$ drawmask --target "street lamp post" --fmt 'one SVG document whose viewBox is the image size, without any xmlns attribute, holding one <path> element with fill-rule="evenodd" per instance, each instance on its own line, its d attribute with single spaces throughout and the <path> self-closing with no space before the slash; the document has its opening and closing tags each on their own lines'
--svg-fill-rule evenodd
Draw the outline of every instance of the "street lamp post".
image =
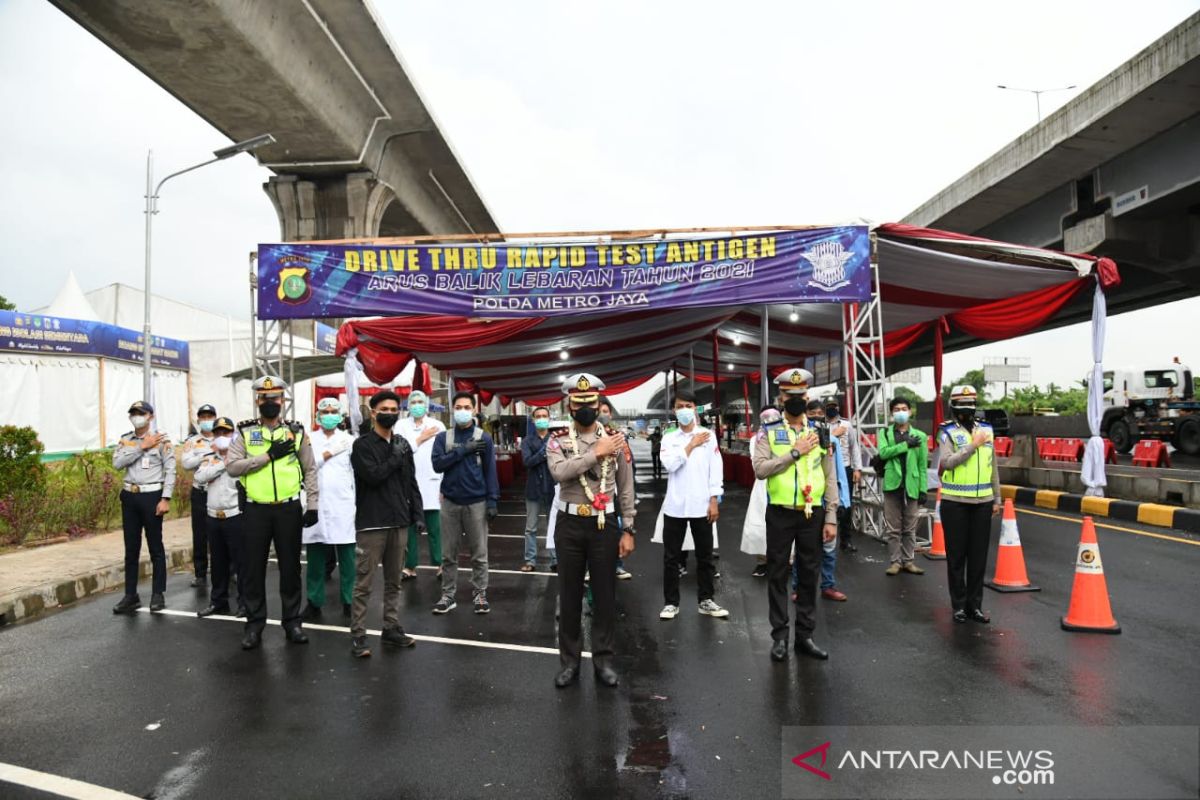
<svg viewBox="0 0 1200 800">
<path fill-rule="evenodd" d="M 170 179 L 244 152 L 248 152 L 275 142 L 273 135 L 265 134 L 213 151 L 213 158 L 168 175 L 155 185 L 153 178 L 153 152 L 148 153 L 146 171 L 145 244 L 143 355 L 143 399 L 151 403 L 152 377 L 151 302 L 151 267 L 152 217 L 157 213 L 157 202 L 161 188 Z"/>
<path fill-rule="evenodd" d="M 1037 109 L 1038 121 L 1040 123 L 1042 119 L 1042 115 L 1040 107 L 1040 98 L 1041 94 L 1049 92 L 1066 91 L 1076 88 L 1076 85 L 1044 89 L 1029 89 L 1004 85 L 996 85 L 999 89 L 1031 93 L 1035 96 Z"/>
</svg>

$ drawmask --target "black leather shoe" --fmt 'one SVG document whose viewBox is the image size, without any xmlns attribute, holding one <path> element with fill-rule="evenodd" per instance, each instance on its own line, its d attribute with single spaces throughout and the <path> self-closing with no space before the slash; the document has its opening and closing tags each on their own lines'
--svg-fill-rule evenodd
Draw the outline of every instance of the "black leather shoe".
<svg viewBox="0 0 1200 800">
<path fill-rule="evenodd" d="M 773 661 L 782 662 L 788 660 L 788 644 L 786 639 L 775 640 L 770 652 L 770 656 Z"/>
<path fill-rule="evenodd" d="M 136 595 L 125 595 L 113 609 L 113 614 L 133 614 L 141 605 L 140 596 Z"/>
<path fill-rule="evenodd" d="M 815 644 L 811 638 L 798 639 L 795 644 L 795 650 L 798 654 L 802 654 L 820 660 L 827 660 L 829 656 L 828 652 L 822 649 Z"/>
<path fill-rule="evenodd" d="M 200 576 L 196 576 L 191 580 L 190 585 L 191 588 L 203 588 L 207 586 L 207 581 L 206 577 Z"/>
<path fill-rule="evenodd" d="M 261 633 L 254 631 L 247 631 L 244 634 L 241 644 L 242 650 L 251 650 L 259 648 L 261 645 Z"/>
<path fill-rule="evenodd" d="M 154 612 L 165 610 L 165 600 L 163 594 L 153 594 L 149 607 L 149 611 Z"/>
<path fill-rule="evenodd" d="M 307 636 L 299 625 L 285 630 L 285 637 L 288 642 L 296 644 L 307 644 L 309 640 Z"/>
<path fill-rule="evenodd" d="M 990 624 L 990 616 L 978 608 L 967 613 L 966 616 L 973 621 L 982 624 Z"/>
<path fill-rule="evenodd" d="M 228 615 L 230 610 L 228 606 L 217 607 L 211 604 L 196 613 L 198 617 L 206 617 L 219 614 L 220 615 Z"/>
<path fill-rule="evenodd" d="M 322 616 L 322 607 L 314 606 L 310 601 L 302 611 L 301 618 L 307 621 L 314 621 L 320 619 Z"/>
<path fill-rule="evenodd" d="M 555 679 L 555 686 L 561 689 L 577 682 L 579 675 L 578 667 L 568 667 L 559 672 Z"/>
<path fill-rule="evenodd" d="M 953 621 L 960 624 L 967 622 L 967 615 L 965 611 L 961 610 L 955 610 L 952 617 Z"/>
<path fill-rule="evenodd" d="M 615 670 L 609 666 L 604 666 L 595 670 L 595 679 L 604 686 L 611 688 L 616 688 L 619 684 L 619 677 Z"/>
</svg>

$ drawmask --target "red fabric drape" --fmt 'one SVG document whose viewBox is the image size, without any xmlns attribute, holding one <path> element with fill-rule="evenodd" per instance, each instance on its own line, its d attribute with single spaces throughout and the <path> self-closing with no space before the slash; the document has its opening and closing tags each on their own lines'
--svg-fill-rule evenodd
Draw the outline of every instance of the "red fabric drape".
<svg viewBox="0 0 1200 800">
<path fill-rule="evenodd" d="M 607 383 L 604 393 L 609 396 L 629 391 L 656 377 L 656 374 L 648 377 L 639 377 L 623 381 Z M 525 397 L 519 398 L 528 405 L 533 406 L 541 405 L 548 406 L 563 400 L 562 393 L 538 397 Z"/>
<path fill-rule="evenodd" d="M 1007 339 L 1032 332 L 1055 314 L 1078 293 L 1092 282 L 1081 279 L 985 304 L 951 314 L 949 319 L 952 326 L 974 337 L 991 340 Z"/>
<path fill-rule="evenodd" d="M 885 358 L 889 358 L 904 352 L 926 334 L 932 325 L 932 320 L 911 325 L 885 334 L 883 338 Z"/>
<path fill-rule="evenodd" d="M 388 345 L 397 350 L 446 352 L 463 350 L 498 343 L 536 326 L 542 322 L 543 318 L 529 318 L 483 321 L 451 316 L 416 316 L 350 321 L 339 330 L 337 354 L 342 354 L 351 347 L 358 346 L 364 339 Z"/>
</svg>

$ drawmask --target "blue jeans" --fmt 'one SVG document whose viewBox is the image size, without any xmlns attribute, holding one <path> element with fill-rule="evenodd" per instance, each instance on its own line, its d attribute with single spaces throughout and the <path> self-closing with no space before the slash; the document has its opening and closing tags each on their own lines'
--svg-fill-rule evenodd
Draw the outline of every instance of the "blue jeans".
<svg viewBox="0 0 1200 800">
<path fill-rule="evenodd" d="M 551 503 L 534 500 L 526 499 L 526 517 L 524 556 L 525 563 L 532 565 L 536 563 L 538 548 L 537 538 L 539 521 L 539 515 L 544 512 L 549 513 Z M 556 550 L 551 550 L 551 564 L 557 563 Z"/>
<path fill-rule="evenodd" d="M 837 540 L 830 542 L 822 542 L 821 578 L 820 589 L 834 588 L 836 584 L 834 574 L 837 557 Z M 792 571 L 792 588 L 794 592 L 798 586 L 798 565 L 794 560 Z"/>
</svg>

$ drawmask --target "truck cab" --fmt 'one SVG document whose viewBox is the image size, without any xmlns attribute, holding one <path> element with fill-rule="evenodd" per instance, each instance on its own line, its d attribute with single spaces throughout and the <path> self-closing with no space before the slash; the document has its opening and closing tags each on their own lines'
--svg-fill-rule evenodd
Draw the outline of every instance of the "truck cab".
<svg viewBox="0 0 1200 800">
<path fill-rule="evenodd" d="M 1196 401 L 1192 370 L 1175 359 L 1172 363 L 1150 365 L 1139 368 L 1116 368 L 1104 372 L 1103 403 L 1105 409 L 1101 426 L 1102 435 L 1108 437 L 1119 452 L 1126 453 L 1131 451 L 1139 439 L 1154 439 L 1167 441 L 1188 455 L 1200 455 L 1200 401 Z"/>
<path fill-rule="evenodd" d="M 1121 368 L 1104 371 L 1104 408 L 1125 408 L 1132 404 L 1136 405 L 1146 400 L 1160 400 L 1191 399 L 1194 395 L 1192 373 L 1188 367 L 1177 362 L 1169 365 L 1157 365 L 1143 369 Z"/>
</svg>

